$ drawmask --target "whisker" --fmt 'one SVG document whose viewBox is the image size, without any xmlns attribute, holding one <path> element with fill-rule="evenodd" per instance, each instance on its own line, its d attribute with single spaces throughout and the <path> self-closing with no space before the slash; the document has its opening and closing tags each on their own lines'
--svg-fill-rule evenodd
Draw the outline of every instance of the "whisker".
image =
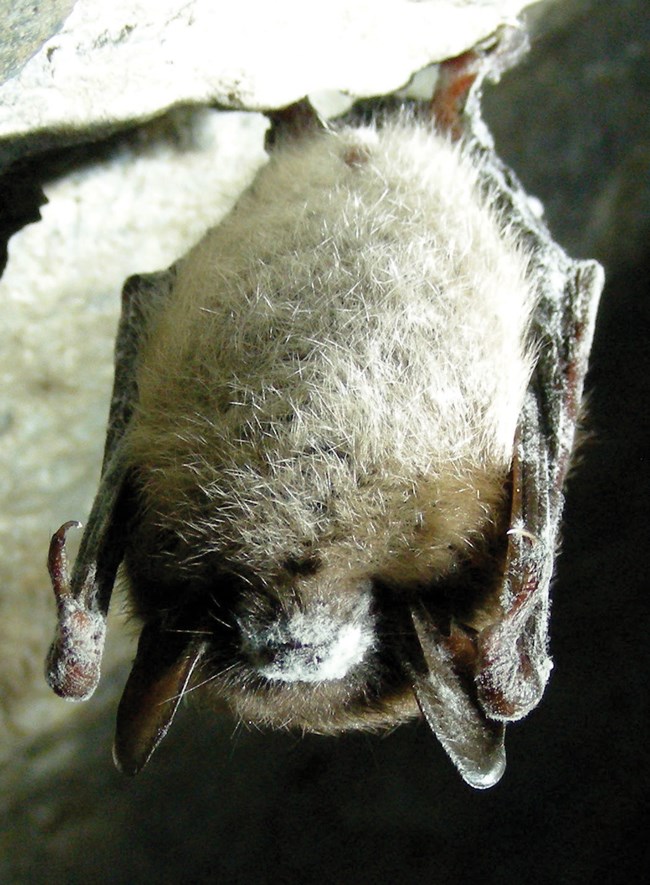
<svg viewBox="0 0 650 885">
<path fill-rule="evenodd" d="M 237 662 L 235 662 L 216 673 L 212 674 L 205 679 L 189 688 L 184 688 L 177 694 L 173 695 L 161 702 L 164 703 L 175 700 L 179 700 L 188 694 L 218 678 L 239 666 Z"/>
<path fill-rule="evenodd" d="M 168 628 L 164 631 L 167 633 L 183 634 L 196 635 L 212 635 L 212 631 L 206 630 L 196 630 L 176 628 Z"/>
<path fill-rule="evenodd" d="M 228 629 L 232 629 L 232 625 L 228 623 L 224 620 L 215 615 L 214 612 L 210 612 L 210 618 Z"/>
<path fill-rule="evenodd" d="M 238 662 L 234 662 L 216 673 L 212 674 L 208 677 L 190 688 L 184 693 L 187 694 L 221 677 L 227 673 L 235 669 L 239 666 Z"/>
</svg>

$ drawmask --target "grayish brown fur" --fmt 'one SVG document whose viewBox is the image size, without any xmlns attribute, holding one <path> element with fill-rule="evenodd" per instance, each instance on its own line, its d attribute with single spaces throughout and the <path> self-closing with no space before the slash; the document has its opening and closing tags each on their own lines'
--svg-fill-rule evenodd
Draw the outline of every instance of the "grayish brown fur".
<svg viewBox="0 0 650 885">
<path fill-rule="evenodd" d="M 531 368 L 525 340 L 534 294 L 526 277 L 526 257 L 481 195 L 476 171 L 459 147 L 423 127 L 400 122 L 379 129 L 350 129 L 314 138 L 309 144 L 276 153 L 231 215 L 207 235 L 179 266 L 177 283 L 150 335 L 141 360 L 137 417 L 128 439 L 129 459 L 142 477 L 146 519 L 176 533 L 187 545 L 186 567 L 191 573 L 194 551 L 215 551 L 264 575 L 285 558 L 317 554 L 326 566 L 420 581 L 447 569 L 491 520 L 511 461 L 514 434 Z M 367 153 L 362 163 L 346 163 L 346 154 L 360 148 Z"/>
</svg>

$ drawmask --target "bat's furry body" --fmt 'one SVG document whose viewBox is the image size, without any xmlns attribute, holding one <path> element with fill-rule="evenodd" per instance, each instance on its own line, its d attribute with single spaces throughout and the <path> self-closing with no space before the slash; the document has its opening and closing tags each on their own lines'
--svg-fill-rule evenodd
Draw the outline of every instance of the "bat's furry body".
<svg viewBox="0 0 650 885">
<path fill-rule="evenodd" d="M 277 152 L 234 211 L 181 262 L 173 292 L 155 321 L 142 357 L 137 416 L 128 444 L 129 458 L 144 479 L 145 512 L 191 543 L 186 566 L 191 570 L 196 550 L 213 550 L 264 574 L 286 559 L 314 554 L 335 565 L 337 548 L 351 571 L 387 573 L 401 581 L 426 581 L 448 567 L 458 549 L 464 553 L 499 497 L 511 462 L 514 435 L 530 373 L 526 337 L 535 291 L 526 276 L 526 256 L 481 196 L 476 171 L 457 146 L 422 127 L 395 122 L 380 129 L 369 128 L 319 135 L 310 144 Z M 347 163 L 348 154 L 364 158 Z"/>
<path fill-rule="evenodd" d="M 354 701 L 379 650 L 374 634 L 372 584 L 378 581 L 406 591 L 438 582 L 463 565 L 503 521 L 514 434 L 531 370 L 526 336 L 535 294 L 527 273 L 527 257 L 481 189 L 476 169 L 460 147 L 431 129 L 402 118 L 383 125 L 325 132 L 277 151 L 233 212 L 180 263 L 172 293 L 152 323 L 138 375 L 139 402 L 126 450 L 143 495 L 127 554 L 127 568 L 137 589 L 142 570 L 157 587 L 200 584 L 215 599 L 234 573 L 256 583 L 249 606 L 255 616 L 260 592 L 280 603 L 286 640 L 321 651 L 318 665 L 300 648 L 260 667 L 276 684 L 350 679 L 334 689 Z M 245 678 L 244 693 L 232 701 L 242 716 L 324 730 L 350 726 L 350 717 L 311 701 L 311 694 L 331 695 L 321 687 L 293 689 L 278 711 L 278 697 L 266 707 Z M 343 642 L 332 663 L 330 645 Z M 241 614 L 243 633 L 254 632 Z"/>
</svg>

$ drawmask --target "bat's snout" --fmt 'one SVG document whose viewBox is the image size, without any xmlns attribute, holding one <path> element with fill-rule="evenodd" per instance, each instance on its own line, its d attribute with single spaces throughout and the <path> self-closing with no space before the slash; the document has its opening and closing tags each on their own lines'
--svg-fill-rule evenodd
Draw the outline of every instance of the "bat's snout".
<svg viewBox="0 0 650 885">
<path fill-rule="evenodd" d="M 332 607 L 323 601 L 287 613 L 283 611 L 273 620 L 261 624 L 259 618 L 240 619 L 241 641 L 241 653 L 256 673 L 271 681 L 313 683 L 343 679 L 364 660 L 375 644 L 375 626 L 370 604 L 371 600 L 369 589 L 355 601 L 355 605 L 344 614 L 332 611 Z"/>
</svg>

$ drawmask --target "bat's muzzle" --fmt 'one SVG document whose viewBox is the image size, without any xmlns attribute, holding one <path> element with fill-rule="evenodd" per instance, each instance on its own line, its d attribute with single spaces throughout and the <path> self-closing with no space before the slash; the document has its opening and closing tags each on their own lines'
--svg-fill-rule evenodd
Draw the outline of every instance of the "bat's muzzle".
<svg viewBox="0 0 650 885">
<path fill-rule="evenodd" d="M 242 655 L 258 674 L 271 681 L 314 683 L 342 679 L 353 669 L 362 662 L 375 644 L 374 618 L 371 613 L 370 592 L 364 592 L 344 618 L 321 600 L 304 610 L 280 613 L 275 620 L 262 624 L 256 618 L 239 619 Z"/>
</svg>

